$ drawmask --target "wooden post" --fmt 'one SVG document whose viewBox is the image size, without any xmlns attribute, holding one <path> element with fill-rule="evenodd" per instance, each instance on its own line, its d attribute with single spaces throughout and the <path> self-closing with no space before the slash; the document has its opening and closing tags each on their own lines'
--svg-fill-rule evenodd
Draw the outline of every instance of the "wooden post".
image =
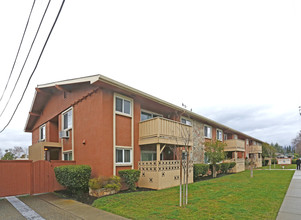
<svg viewBox="0 0 301 220">
<path fill-rule="evenodd" d="M 157 153 L 156 156 L 156 160 L 159 161 L 160 161 L 160 145 L 158 142 L 156 152 Z"/>
</svg>

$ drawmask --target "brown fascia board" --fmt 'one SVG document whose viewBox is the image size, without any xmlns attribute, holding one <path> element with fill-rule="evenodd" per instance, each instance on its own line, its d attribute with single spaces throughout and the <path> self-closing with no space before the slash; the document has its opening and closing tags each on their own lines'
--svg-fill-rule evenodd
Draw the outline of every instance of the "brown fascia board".
<svg viewBox="0 0 301 220">
<path fill-rule="evenodd" d="M 263 143 L 263 141 L 245 134 L 241 132 L 214 121 L 210 119 L 200 115 L 192 112 L 173 104 L 148 94 L 132 87 L 128 86 L 124 84 L 107 77 L 100 74 L 96 75 L 72 79 L 60 81 L 39 85 L 37 87 L 38 89 L 53 87 L 61 85 L 73 84 L 85 82 L 90 82 L 90 84 L 94 84 L 98 81 L 100 81 L 121 89 L 131 93 L 133 93 L 150 100 L 179 111 L 184 112 L 190 116 L 191 117 L 199 120 L 208 124 L 216 127 L 221 129 L 230 131 L 236 134 L 238 134 L 254 140 Z M 29 129 L 26 129 L 28 123 L 28 119 L 27 121 L 25 131 Z M 33 101 L 33 104 L 36 97 L 36 94 Z M 33 105 L 32 103 L 31 112 L 32 110 Z"/>
</svg>

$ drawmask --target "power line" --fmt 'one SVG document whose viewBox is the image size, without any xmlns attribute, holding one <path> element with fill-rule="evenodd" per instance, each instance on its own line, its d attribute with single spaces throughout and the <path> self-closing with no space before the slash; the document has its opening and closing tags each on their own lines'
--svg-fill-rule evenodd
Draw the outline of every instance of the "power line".
<svg viewBox="0 0 301 220">
<path fill-rule="evenodd" d="M 27 82 L 26 86 L 20 99 L 9 121 L 8 122 L 0 132 L 1 133 L 3 132 L 10 123 L 12 120 L 20 104 L 23 99 L 23 98 L 31 80 L 32 76 L 33 76 L 38 65 L 42 55 L 50 37 L 56 23 L 58 19 L 62 9 L 65 2 L 65 0 L 63 0 L 58 13 L 50 31 L 46 40 L 43 47 L 38 59 L 34 68 Z"/>
<path fill-rule="evenodd" d="M 51 1 L 52 0 L 49 0 L 47 6 L 45 10 L 42 18 L 39 25 L 33 40 L 31 44 L 30 48 L 27 54 L 26 58 L 24 62 L 21 70 L 18 76 L 17 80 L 14 85 L 13 89 L 10 94 L 8 101 L 7 101 L 5 106 L 0 115 L 0 119 L 1 118 L 7 107 L 10 101 L 15 90 L 21 76 L 23 72 L 23 70 L 27 62 L 29 56 L 31 52 L 33 46 L 35 42 L 37 36 L 39 32 L 41 26 L 43 22 L 45 16 L 47 12 L 49 5 Z"/>
<path fill-rule="evenodd" d="M 0 101 L 0 103 L 4 95 L 8 85 L 13 71 L 16 63 L 16 61 L 18 57 L 23 41 L 28 25 L 30 20 L 31 16 L 36 0 L 34 0 L 33 3 L 33 4 L 30 11 L 29 17 L 28 17 L 26 25 L 22 36 L 21 41 L 19 45 L 19 46 L 14 62 L 8 79 L 5 87 L 1 96 Z"/>
</svg>

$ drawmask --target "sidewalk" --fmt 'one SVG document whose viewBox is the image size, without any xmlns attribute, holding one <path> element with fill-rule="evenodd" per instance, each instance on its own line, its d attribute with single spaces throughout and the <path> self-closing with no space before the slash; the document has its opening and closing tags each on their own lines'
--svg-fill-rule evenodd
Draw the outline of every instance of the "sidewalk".
<svg viewBox="0 0 301 220">
<path fill-rule="evenodd" d="M 69 220 L 112 220 L 126 220 L 126 218 L 110 213 L 76 201 L 69 199 L 64 199 L 57 196 L 53 193 L 46 193 L 48 194 L 43 194 L 31 196 L 22 196 L 16 197 L 14 196 L 2 198 L 0 200 L 0 219 L 11 220 L 41 219 L 42 220 L 62 220 L 60 219 Z"/>
<path fill-rule="evenodd" d="M 97 219 L 106 220 L 126 220 L 126 218 L 107 212 L 82 203 L 78 202 L 74 200 L 64 199 L 60 198 L 52 193 L 47 193 L 49 194 L 44 194 L 36 196 L 36 197 L 45 201 L 61 209 L 62 209 L 79 218 L 87 220 L 93 220 Z"/>
<path fill-rule="evenodd" d="M 290 184 L 280 209 L 278 213 L 277 220 L 300 220 L 301 218 L 301 172 L 300 170 L 296 170 Z"/>
</svg>

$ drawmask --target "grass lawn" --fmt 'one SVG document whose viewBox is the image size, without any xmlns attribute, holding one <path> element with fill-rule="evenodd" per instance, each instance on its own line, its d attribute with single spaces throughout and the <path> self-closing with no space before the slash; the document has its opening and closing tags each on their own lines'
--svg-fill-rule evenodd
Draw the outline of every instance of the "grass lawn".
<svg viewBox="0 0 301 220">
<path fill-rule="evenodd" d="M 284 168 L 285 169 L 296 169 L 296 164 L 288 164 L 290 165 L 285 165 Z M 271 167 L 271 169 L 279 169 L 283 169 L 282 166 L 283 165 L 280 165 L 276 164 L 275 167 L 276 168 L 274 168 L 274 164 L 272 164 Z M 266 166 L 262 167 L 257 169 L 270 169 L 270 167 L 269 166 Z"/>
<path fill-rule="evenodd" d="M 275 219 L 282 203 L 294 171 L 284 171 L 254 170 L 254 177 L 250 179 L 250 171 L 225 176 L 215 179 L 197 182 L 189 185 L 189 203 L 185 209 L 178 206 L 179 200 L 179 187 L 175 187 L 158 191 L 146 191 L 131 193 L 122 193 L 97 199 L 93 204 L 94 207 L 132 219 Z"/>
</svg>

